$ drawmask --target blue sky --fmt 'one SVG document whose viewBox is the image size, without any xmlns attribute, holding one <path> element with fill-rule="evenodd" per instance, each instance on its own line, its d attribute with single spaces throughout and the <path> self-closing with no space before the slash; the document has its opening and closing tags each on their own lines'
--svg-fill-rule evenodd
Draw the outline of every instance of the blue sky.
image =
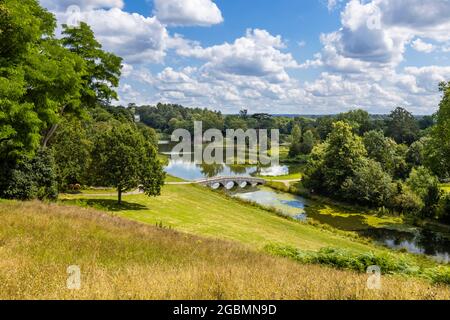
<svg viewBox="0 0 450 320">
<path fill-rule="evenodd" d="M 84 21 L 91 25 L 97 37 L 106 49 L 124 57 L 124 70 L 119 92 L 121 105 L 135 102 L 139 104 L 176 103 L 191 107 L 206 107 L 228 113 L 234 113 L 245 107 L 252 112 L 310 114 L 330 114 L 361 107 L 372 113 L 386 113 L 398 106 L 403 106 L 417 114 L 432 114 L 436 109 L 440 98 L 437 88 L 439 81 L 450 81 L 450 1 L 444 0 L 276 0 L 40 0 L 42 4 L 56 15 L 60 23 Z"/>
</svg>

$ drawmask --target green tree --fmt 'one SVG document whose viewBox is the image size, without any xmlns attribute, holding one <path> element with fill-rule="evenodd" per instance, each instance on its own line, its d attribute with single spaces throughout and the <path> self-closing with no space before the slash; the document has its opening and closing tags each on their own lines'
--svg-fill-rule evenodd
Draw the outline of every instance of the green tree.
<svg viewBox="0 0 450 320">
<path fill-rule="evenodd" d="M 430 138 L 428 137 L 424 137 L 419 140 L 413 143 L 409 148 L 406 157 L 407 162 L 413 167 L 417 166 L 421 166 L 424 165 L 425 157 L 425 147 L 429 142 Z"/>
<path fill-rule="evenodd" d="M 321 140 L 321 141 L 325 141 L 333 129 L 333 124 L 336 120 L 332 117 L 328 116 L 323 116 L 325 117 L 321 117 L 316 120 L 316 128 Z"/>
<path fill-rule="evenodd" d="M 307 130 L 303 136 L 302 142 L 300 148 L 300 152 L 305 155 L 309 155 L 312 151 L 314 147 L 315 143 L 315 139 L 314 135 L 311 130 Z"/>
<path fill-rule="evenodd" d="M 369 113 L 364 110 L 359 109 L 355 110 L 352 110 L 348 112 L 339 114 L 336 119 L 340 121 L 345 121 L 349 123 L 359 135 L 363 135 L 367 132 L 371 130 L 371 121 Z"/>
<path fill-rule="evenodd" d="M 423 167 L 417 167 L 412 170 L 409 177 L 405 183 L 418 195 L 423 199 L 426 195 L 430 187 L 439 185 L 439 180 L 427 168 Z"/>
<path fill-rule="evenodd" d="M 36 0 L 15 1 L 11 0 L 4 0 L 0 5 L 0 14 L 2 18 L 0 24 L 0 42 L 2 42 L 0 60 L 0 142 L 1 156 L 12 156 L 25 155 L 32 156 L 39 146 L 42 131 L 59 120 L 61 109 L 65 107 L 76 109 L 79 105 L 79 94 L 82 84 L 81 78 L 84 73 L 83 60 L 66 50 L 61 46 L 59 41 L 54 39 L 53 35 L 56 24 L 54 17 L 39 5 Z"/>
<path fill-rule="evenodd" d="M 383 132 L 380 130 L 375 131 L 370 131 L 364 134 L 363 141 L 369 157 L 370 158 L 380 163 L 383 169 L 393 175 L 395 170 L 396 162 L 396 143 L 390 138 L 385 137 Z"/>
<path fill-rule="evenodd" d="M 414 116 L 404 108 L 398 107 L 390 114 L 387 126 L 387 135 L 395 140 L 398 144 L 411 144 L 418 139 L 419 135 L 419 128 L 418 123 Z"/>
<path fill-rule="evenodd" d="M 63 37 L 61 41 L 65 51 L 69 52 L 83 62 L 84 72 L 76 74 L 81 77 L 82 86 L 71 88 L 77 90 L 77 100 L 66 103 L 61 103 L 58 109 L 58 114 L 60 118 L 69 113 L 82 114 L 86 108 L 92 108 L 98 105 L 108 106 L 112 100 L 117 100 L 117 94 L 115 90 L 118 86 L 121 73 L 121 65 L 122 59 L 111 53 L 103 51 L 100 43 L 96 40 L 93 32 L 87 24 L 83 22 L 77 27 L 69 27 L 64 24 L 62 33 Z M 43 146 L 45 147 L 56 131 L 59 124 L 57 118 L 48 125 L 43 141 Z"/>
<path fill-rule="evenodd" d="M 447 179 L 450 178 L 450 82 L 440 84 L 440 90 L 443 94 L 436 117 L 437 121 L 436 125 L 432 128 L 430 141 L 425 147 L 425 162 L 427 167 L 431 168 L 436 175 L 443 179 Z"/>
<path fill-rule="evenodd" d="M 411 189 L 414 192 L 423 200 L 424 206 L 421 212 L 423 217 L 434 218 L 436 215 L 439 204 L 441 193 L 439 186 L 439 181 L 436 176 L 433 175 L 431 171 L 424 167 L 419 167 L 413 169 L 406 183 Z"/>
<path fill-rule="evenodd" d="M 305 179 L 305 185 L 314 186 L 318 186 L 320 190 L 330 195 L 336 196 L 341 194 L 344 182 L 349 178 L 354 176 L 355 171 L 363 163 L 364 158 L 368 155 L 361 138 L 353 133 L 352 128 L 348 123 L 340 121 L 333 124 L 333 130 L 329 135 L 325 145 L 324 149 L 316 149 L 316 151 L 308 165 L 307 172 Z M 318 150 L 322 151 L 320 155 L 316 154 Z M 315 180 L 320 178 L 320 182 Z"/>
<path fill-rule="evenodd" d="M 371 159 L 365 159 L 361 164 L 354 172 L 354 174 L 345 181 L 342 188 L 343 194 L 346 199 L 366 205 L 380 207 L 389 205 L 389 201 L 395 192 L 395 189 L 390 175 L 385 172 L 379 163 Z"/>
<path fill-rule="evenodd" d="M 92 142 L 89 135 L 87 125 L 76 119 L 71 120 L 73 121 L 65 121 L 56 133 L 52 141 L 51 148 L 55 161 L 57 178 L 60 189 L 64 189 L 70 184 L 87 184 L 87 174 L 91 161 Z"/>
<path fill-rule="evenodd" d="M 299 155 L 301 151 L 302 131 L 299 125 L 297 124 L 293 127 L 291 135 L 291 140 L 292 140 L 289 152 L 289 157 L 294 158 Z"/>
<path fill-rule="evenodd" d="M 91 172 L 97 184 L 101 185 L 117 187 L 118 195 L 118 203 L 122 204 L 122 194 L 141 185 L 148 196 L 155 196 L 160 194 L 161 187 L 164 182 L 164 173 L 157 157 L 155 148 L 151 144 L 146 142 L 143 136 L 133 125 L 127 124 L 114 123 L 107 128 L 103 128 L 95 135 L 94 140 L 95 145 L 93 149 L 92 156 Z"/>
<path fill-rule="evenodd" d="M 85 23 L 81 22 L 79 26 L 71 27 L 63 24 L 62 39 L 63 45 L 78 56 L 82 58 L 86 63 L 87 74 L 84 78 L 86 85 L 83 89 L 81 99 L 84 106 L 94 107 L 99 104 L 104 105 L 109 105 L 112 100 L 117 100 L 118 96 L 116 90 L 119 85 L 122 65 L 122 58 L 103 50 L 101 44 L 97 41 L 91 28 Z"/>
<path fill-rule="evenodd" d="M 9 167 L 4 170 L 6 174 L 0 176 L 0 197 L 3 198 L 25 200 L 29 200 L 37 198 L 41 200 L 48 199 L 53 200 L 57 198 L 58 191 L 57 187 L 54 161 L 51 153 L 47 150 L 40 149 L 33 158 L 26 157 L 22 157 L 14 161 L 7 161 L 2 163 L 2 168 Z"/>
</svg>

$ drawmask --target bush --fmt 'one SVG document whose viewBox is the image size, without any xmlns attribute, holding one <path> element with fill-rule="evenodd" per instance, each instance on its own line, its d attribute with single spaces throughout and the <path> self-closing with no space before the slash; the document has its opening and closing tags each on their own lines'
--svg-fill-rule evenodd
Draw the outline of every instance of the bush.
<svg viewBox="0 0 450 320">
<path fill-rule="evenodd" d="M 398 185 L 401 186 L 398 194 L 391 199 L 390 207 L 396 211 L 400 213 L 415 216 L 419 215 L 423 208 L 424 208 L 424 204 L 420 197 L 418 196 L 408 188 L 402 186 L 400 182 Z"/>
<path fill-rule="evenodd" d="M 43 200 L 46 199 L 56 199 L 58 194 L 55 171 L 54 159 L 50 152 L 42 150 L 37 153 L 35 157 L 31 159 L 25 158 L 13 165 L 7 166 L 3 169 L 4 173 L 0 186 L 0 197 L 10 199 L 26 200 L 37 199 Z"/>
<path fill-rule="evenodd" d="M 384 171 L 379 163 L 371 159 L 365 159 L 362 164 L 355 171 L 353 176 L 348 178 L 344 183 L 342 187 L 342 194 L 345 199 L 361 203 L 361 204 L 366 205 L 379 207 L 387 205 L 389 199 L 393 196 L 394 190 L 391 177 Z"/>
<path fill-rule="evenodd" d="M 429 279 L 431 279 L 432 282 L 436 284 L 443 284 L 450 285 L 450 272 L 449 268 L 447 268 L 440 266 L 441 267 L 437 267 L 427 270 L 425 273 Z"/>
<path fill-rule="evenodd" d="M 366 272 L 367 268 L 370 266 L 376 265 L 380 267 L 383 273 L 400 273 L 407 274 L 412 273 L 415 268 L 403 260 L 399 259 L 393 255 L 372 253 L 358 254 L 342 249 L 332 248 L 324 248 L 317 252 L 303 251 L 290 247 L 271 245 L 266 247 L 267 251 L 272 254 L 293 259 L 301 263 L 308 264 L 319 264 L 341 269 L 346 269 L 361 272 Z"/>
</svg>

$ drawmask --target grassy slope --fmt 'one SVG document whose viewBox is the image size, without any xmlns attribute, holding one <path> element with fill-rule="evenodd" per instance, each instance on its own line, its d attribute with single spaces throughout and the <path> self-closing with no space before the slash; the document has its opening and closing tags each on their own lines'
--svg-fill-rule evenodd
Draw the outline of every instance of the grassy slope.
<svg viewBox="0 0 450 320">
<path fill-rule="evenodd" d="M 272 257 L 251 251 L 234 243 L 196 237 L 129 221 L 89 209 L 45 204 L 38 202 L 27 203 L 0 201 L 0 299 L 208 299 L 449 299 L 450 295 L 449 288 L 431 286 L 425 282 L 384 276 L 382 291 L 371 291 L 366 289 L 366 275 L 334 270 L 318 266 L 301 265 L 286 259 Z M 81 269 L 82 290 L 77 291 L 66 290 L 66 270 L 69 265 L 78 265 Z"/>
<path fill-rule="evenodd" d="M 125 196 L 125 206 L 117 208 L 115 196 L 104 200 L 81 195 L 73 196 L 66 195 L 61 198 L 72 203 L 76 198 L 79 204 L 91 206 L 112 211 L 117 215 L 153 225 L 160 222 L 177 230 L 199 235 L 238 241 L 258 248 L 262 248 L 271 243 L 294 246 L 301 249 L 316 250 L 325 247 L 338 247 L 353 250 L 358 252 L 377 251 L 385 249 L 357 242 L 351 239 L 326 231 L 321 230 L 316 227 L 284 219 L 264 210 L 235 201 L 231 201 L 220 194 L 199 186 L 185 185 L 170 185 L 164 187 L 162 196 L 157 198 L 149 198 L 143 195 Z"/>
</svg>

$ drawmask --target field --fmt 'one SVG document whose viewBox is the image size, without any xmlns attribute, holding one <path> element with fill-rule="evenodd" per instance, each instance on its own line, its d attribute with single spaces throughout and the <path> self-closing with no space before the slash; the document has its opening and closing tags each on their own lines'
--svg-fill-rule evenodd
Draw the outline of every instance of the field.
<svg viewBox="0 0 450 320">
<path fill-rule="evenodd" d="M 260 249 L 269 244 L 289 245 L 303 249 L 312 250 L 317 250 L 324 247 L 339 247 L 353 250 L 358 252 L 379 251 L 384 249 L 355 241 L 346 237 L 331 232 L 320 230 L 316 227 L 285 219 L 267 211 L 235 201 L 231 201 L 223 195 L 195 185 L 168 185 L 164 187 L 162 195 L 156 198 L 149 198 L 144 195 L 133 195 L 125 196 L 123 206 L 117 206 L 116 196 L 98 198 L 87 195 L 64 195 L 60 197 L 64 203 L 73 204 L 109 211 L 118 216 L 152 225 L 161 224 L 172 229 L 202 236 L 238 241 L 247 245 Z"/>
<path fill-rule="evenodd" d="M 199 237 L 134 222 L 90 209 L 37 202 L 20 202 L 0 201 L 0 299 L 450 299 L 449 287 L 432 286 L 422 280 L 385 276 L 381 290 L 368 290 L 366 285 L 367 275 L 341 271 L 313 265 L 302 265 L 292 261 L 259 253 L 236 243 Z M 71 291 L 66 288 L 67 268 L 70 264 L 81 267 L 81 290 Z M 148 200 L 149 211 L 155 210 L 155 200 Z M 275 232 L 280 221 L 268 221 Z M 318 247 L 323 240 L 311 241 L 310 247 Z M 256 240 L 249 235 L 246 243 L 251 243 Z M 295 231 L 309 231 L 306 227 Z M 306 237 L 298 243 L 307 243 Z M 127 198 L 131 206 L 132 198 Z"/>
</svg>

